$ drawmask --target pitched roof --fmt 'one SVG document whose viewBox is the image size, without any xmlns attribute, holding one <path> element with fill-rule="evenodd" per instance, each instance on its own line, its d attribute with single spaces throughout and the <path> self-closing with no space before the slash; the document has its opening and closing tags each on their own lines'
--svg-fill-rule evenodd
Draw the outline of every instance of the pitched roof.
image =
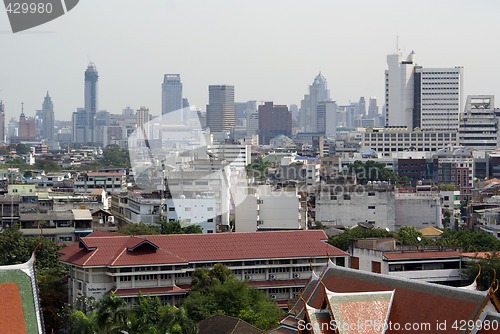
<svg viewBox="0 0 500 334">
<path fill-rule="evenodd" d="M 427 226 L 429 227 L 424 228 L 418 231 L 420 232 L 425 236 L 438 236 L 442 234 L 443 232 L 443 231 L 432 226 Z"/>
<path fill-rule="evenodd" d="M 405 333 L 443 333 L 435 326 L 438 322 L 452 324 L 457 321 L 473 319 L 484 311 L 497 316 L 500 309 L 497 305 L 497 300 L 491 292 L 483 292 L 452 287 L 387 275 L 378 274 L 336 266 L 331 261 L 321 276 L 322 283 L 318 280 L 309 284 L 305 289 L 312 287 L 313 291 L 306 300 L 308 305 L 313 308 L 320 308 L 324 300 L 324 291 L 323 284 L 327 289 L 339 294 L 345 294 L 365 292 L 390 291 L 395 290 L 390 308 L 388 320 L 393 326 L 388 328 L 386 334 L 401 333 L 401 329 L 397 330 L 394 324 L 430 324 L 431 328 L 424 330 L 404 330 Z M 302 302 L 297 302 L 293 309 L 299 314 L 303 314 L 304 308 Z M 364 317 L 363 312 L 359 312 L 359 316 L 356 320 Z M 278 329 L 268 333 L 281 333 Z M 452 332 L 449 326 L 445 332 Z M 282 326 L 289 328 L 287 323 Z"/>
<path fill-rule="evenodd" d="M 240 319 L 225 315 L 217 314 L 209 318 L 203 320 L 198 323 L 198 334 L 210 334 L 214 333 L 221 334 L 258 334 L 262 332 L 261 330 Z"/>
<path fill-rule="evenodd" d="M 108 232 L 95 232 L 81 239 L 80 243 L 73 244 L 60 251 L 64 255 L 59 258 L 63 262 L 86 266 L 121 266 L 176 263 L 201 262 L 209 262 L 268 258 L 315 257 L 326 257 L 326 251 L 331 256 L 347 256 L 346 252 L 325 243 L 327 237 L 323 230 L 311 230 L 307 231 L 284 231 L 262 232 L 205 234 L 161 235 L 131 236 Z M 147 243 L 152 247 L 135 247 L 141 243 Z"/>
<path fill-rule="evenodd" d="M 489 257 L 490 257 L 494 256 L 495 252 L 469 252 L 467 253 L 462 253 L 463 258 L 464 257 L 475 258 L 479 258 L 486 259 Z M 500 255 L 500 252 L 498 252 L 498 255 Z"/>
<path fill-rule="evenodd" d="M 402 259 L 409 259 L 430 258 L 440 258 L 455 257 L 459 257 L 463 254 L 457 251 L 422 251 L 418 252 L 384 252 L 384 257 L 389 260 Z"/>
</svg>

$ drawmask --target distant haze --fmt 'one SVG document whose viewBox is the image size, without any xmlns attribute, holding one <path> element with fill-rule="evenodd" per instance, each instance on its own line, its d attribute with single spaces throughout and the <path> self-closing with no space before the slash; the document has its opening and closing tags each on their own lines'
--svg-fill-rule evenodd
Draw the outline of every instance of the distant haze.
<svg viewBox="0 0 500 334">
<path fill-rule="evenodd" d="M 99 72 L 99 108 L 116 114 L 129 105 L 134 109 L 146 105 L 154 116 L 161 114 L 161 85 L 164 73 L 180 73 L 185 96 L 193 104 L 204 110 L 208 100 L 208 84 L 234 84 L 236 101 L 273 101 L 277 104 L 298 104 L 320 69 L 327 80 L 332 98 L 340 104 L 358 100 L 360 96 L 377 96 L 380 108 L 383 104 L 386 55 L 396 51 L 396 38 L 399 34 L 399 48 L 405 53 L 415 50 L 417 63 L 426 67 L 445 67 L 464 66 L 465 94 L 494 94 L 500 97 L 500 68 L 498 64 L 500 20 L 500 1 L 443 0 L 439 1 L 273 0 L 133 0 L 83 0 L 74 9 L 58 19 L 23 33 L 11 34 L 6 11 L 0 8 L 0 98 L 6 106 L 7 118 L 19 116 L 22 101 L 27 116 L 32 116 L 41 105 L 47 89 L 52 97 L 57 120 L 70 120 L 72 112 L 83 106 L 84 72 L 90 60 L 95 63 Z"/>
</svg>

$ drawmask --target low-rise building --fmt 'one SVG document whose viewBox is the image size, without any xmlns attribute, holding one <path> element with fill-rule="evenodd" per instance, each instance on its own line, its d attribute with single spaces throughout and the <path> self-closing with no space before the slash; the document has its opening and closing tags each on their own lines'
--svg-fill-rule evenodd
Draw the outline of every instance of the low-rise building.
<svg viewBox="0 0 500 334">
<path fill-rule="evenodd" d="M 126 178 L 125 173 L 117 172 L 89 172 L 80 174 L 76 179 L 74 183 L 74 188 L 75 192 L 86 192 L 90 193 L 94 189 L 104 189 L 109 192 L 115 192 L 120 191 L 124 189 L 126 185 Z"/>
<path fill-rule="evenodd" d="M 319 272 L 324 268 L 330 258 L 339 265 L 348 265 L 348 257 L 347 253 L 327 244 L 327 235 L 318 229 L 309 231 L 286 231 L 243 233 L 200 234 L 172 235 L 130 236 L 109 232 L 98 231 L 61 250 L 62 256 L 58 259 L 69 266 L 68 298 L 71 303 L 81 296 L 100 298 L 106 293 L 112 291 L 130 303 L 141 293 L 159 297 L 160 301 L 165 304 L 178 305 L 182 302 L 189 290 L 193 273 L 196 268 L 210 268 L 220 262 L 232 271 L 235 278 L 248 281 L 248 284 L 262 290 L 273 298 L 282 306 L 286 306 L 287 302 L 298 297 L 300 291 L 304 286 L 311 274 L 311 268 Z"/>
</svg>

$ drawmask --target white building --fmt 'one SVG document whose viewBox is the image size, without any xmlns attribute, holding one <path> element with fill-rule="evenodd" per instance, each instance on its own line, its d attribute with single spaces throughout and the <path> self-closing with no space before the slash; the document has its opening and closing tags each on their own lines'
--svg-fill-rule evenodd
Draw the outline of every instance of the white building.
<svg viewBox="0 0 500 334">
<path fill-rule="evenodd" d="M 248 194 L 235 209 L 236 227 L 236 232 L 254 232 L 260 230 L 289 230 L 306 229 L 305 213 L 296 188 L 288 188 L 274 189 L 269 185 L 262 185 L 255 188 L 248 188 Z"/>
<path fill-rule="evenodd" d="M 399 128 L 367 128 L 365 132 L 361 134 L 361 151 L 369 149 L 378 152 L 398 152 L 407 151 L 434 152 L 449 146 L 456 146 L 458 137 L 456 131 L 422 131 L 418 129 L 414 131 L 410 131 L 404 126 Z"/>
<path fill-rule="evenodd" d="M 411 129 L 418 127 L 423 130 L 442 131 L 454 131 L 458 128 L 459 116 L 464 109 L 463 82 L 463 67 L 447 68 L 424 68 L 418 65 L 415 69 L 413 121 Z"/>
<path fill-rule="evenodd" d="M 405 225 L 412 226 L 418 230 L 430 226 L 440 229 L 442 229 L 442 213 L 441 198 L 439 193 L 396 193 L 394 205 L 395 207 L 395 228 L 396 230 Z"/>
<path fill-rule="evenodd" d="M 71 303 L 81 296 L 100 298 L 105 294 L 111 291 L 131 304 L 140 293 L 145 295 L 158 296 L 162 303 L 178 306 L 183 300 L 190 289 L 192 275 L 196 268 L 211 268 L 218 263 L 225 265 L 231 270 L 235 278 L 248 281 L 248 285 L 258 288 L 276 300 L 279 306 L 286 307 L 289 301 L 296 298 L 311 276 L 311 268 L 320 273 L 327 265 L 329 257 L 338 265 L 348 265 L 348 254 L 326 243 L 327 237 L 324 231 L 313 230 L 309 231 L 288 231 L 236 233 L 167 235 L 134 236 L 122 235 L 110 232 L 98 231 L 61 250 L 62 256 L 58 259 L 69 266 L 68 296 Z"/>
<path fill-rule="evenodd" d="M 482 150 L 494 150 L 498 147 L 499 135 L 498 117 L 500 110 L 494 107 L 494 96 L 490 95 L 474 95 L 467 96 L 467 100 L 465 110 L 461 118 L 459 128 L 459 144 L 464 147 Z"/>
<path fill-rule="evenodd" d="M 247 165 L 251 163 L 251 145 L 220 144 L 216 145 L 208 145 L 207 151 L 214 155 L 214 156 L 220 160 L 224 160 L 232 167 L 240 168 L 244 169 Z"/>
<path fill-rule="evenodd" d="M 349 248 L 348 252 L 351 257 L 351 268 L 387 275 L 397 276 L 399 277 L 449 285 L 460 285 L 463 279 L 461 275 L 462 263 L 461 253 L 459 248 L 451 248 L 441 247 L 441 248 L 421 246 L 404 246 L 396 245 L 396 239 L 367 238 L 369 239 L 356 239 L 350 240 Z"/>
<path fill-rule="evenodd" d="M 403 126 L 413 130 L 412 115 L 413 111 L 414 71 L 415 64 L 414 57 L 415 53 L 413 51 L 406 57 L 399 53 L 387 56 L 388 70 L 385 71 L 385 84 L 386 126 Z"/>
</svg>

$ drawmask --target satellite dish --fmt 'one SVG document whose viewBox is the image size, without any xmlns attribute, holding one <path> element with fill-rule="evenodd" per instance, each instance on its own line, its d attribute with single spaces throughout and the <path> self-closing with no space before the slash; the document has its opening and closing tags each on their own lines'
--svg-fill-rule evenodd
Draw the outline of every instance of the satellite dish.
<svg viewBox="0 0 500 334">
<path fill-rule="evenodd" d="M 417 237 L 417 239 L 419 242 L 423 239 L 421 237 Z"/>
<path fill-rule="evenodd" d="M 385 229 L 388 233 L 390 231 L 388 227 L 385 228 Z"/>
</svg>

